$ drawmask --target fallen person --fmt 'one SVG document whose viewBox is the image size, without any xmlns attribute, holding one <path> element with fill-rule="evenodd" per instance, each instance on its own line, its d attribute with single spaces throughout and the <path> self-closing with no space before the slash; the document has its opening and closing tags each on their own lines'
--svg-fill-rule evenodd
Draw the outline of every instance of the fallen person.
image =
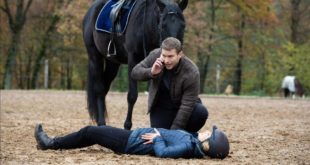
<svg viewBox="0 0 310 165">
<path fill-rule="evenodd" d="M 140 128 L 133 130 L 126 130 L 108 126 L 87 126 L 76 132 L 60 137 L 51 138 L 44 132 L 41 124 L 37 124 L 35 128 L 35 133 L 34 135 L 37 142 L 37 149 L 42 150 L 53 149 L 51 150 L 68 149 L 72 149 L 86 147 L 97 144 L 110 149 L 117 153 L 143 155 L 152 155 L 157 157 L 170 158 L 203 158 L 204 156 L 208 156 L 212 158 L 217 158 L 224 159 L 229 153 L 229 142 L 227 136 L 215 126 L 213 126 L 212 131 L 207 131 L 199 133 L 191 133 L 181 130 L 171 130 L 160 128 Z"/>
</svg>

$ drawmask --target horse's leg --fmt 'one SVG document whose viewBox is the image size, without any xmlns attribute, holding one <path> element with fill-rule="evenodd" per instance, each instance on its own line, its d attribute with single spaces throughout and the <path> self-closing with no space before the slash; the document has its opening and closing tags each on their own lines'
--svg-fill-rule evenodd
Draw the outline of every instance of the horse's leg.
<svg viewBox="0 0 310 165">
<path fill-rule="evenodd" d="M 107 1 L 96 1 L 87 12 L 83 20 L 83 35 L 84 43 L 86 47 L 89 59 L 88 74 L 87 91 L 87 95 L 88 109 L 91 119 L 96 121 L 97 125 L 105 125 L 106 123 L 105 117 L 107 113 L 105 99 L 110 84 L 108 79 L 108 77 L 106 81 L 105 73 L 104 69 L 107 61 L 104 57 L 109 40 L 109 36 L 104 33 L 97 32 L 94 28 L 97 16 L 102 7 Z"/>
<path fill-rule="evenodd" d="M 110 86 L 112 82 L 116 76 L 118 72 L 120 64 L 113 63 L 109 61 L 106 60 L 105 65 L 105 69 L 103 74 L 104 78 L 103 81 L 104 87 L 103 94 L 104 98 L 103 100 L 105 101 L 106 96 L 110 88 Z M 107 112 L 106 109 L 106 103 L 104 102 L 103 106 L 105 111 L 98 111 L 101 112 Z M 107 113 L 105 113 L 104 115 L 106 118 L 107 114 Z M 103 116 L 103 114 L 98 114 L 101 115 Z M 101 101 L 100 103 L 102 103 Z"/>
<path fill-rule="evenodd" d="M 106 96 L 110 88 L 112 82 L 115 78 L 117 75 L 120 65 L 121 64 L 110 62 L 111 61 L 106 61 L 106 64 L 104 72 L 104 79 L 105 77 L 104 82 L 105 87 L 104 90 L 105 96 Z"/>
<path fill-rule="evenodd" d="M 89 78 L 90 80 L 94 80 L 94 83 L 89 83 L 88 92 L 89 90 L 91 94 L 93 90 L 94 91 L 96 95 L 97 107 L 96 121 L 99 126 L 102 125 L 106 125 L 105 116 L 106 118 L 107 114 L 105 99 L 108 92 L 110 88 L 110 86 L 115 77 L 116 77 L 120 64 L 113 63 L 107 60 L 106 59 L 104 64 L 105 64 L 104 68 L 105 68 L 103 71 L 103 66 L 102 61 L 104 60 L 99 60 L 102 62 L 96 62 L 99 63 L 93 70 L 96 70 L 92 72 L 89 72 L 89 75 L 93 78 Z"/>
<path fill-rule="evenodd" d="M 131 63 L 129 59 L 128 64 L 128 75 L 129 87 L 127 96 L 128 110 L 126 119 L 124 124 L 124 128 L 128 130 L 130 130 L 132 126 L 132 115 L 134 104 L 136 103 L 138 95 L 137 85 L 137 81 L 132 79 L 131 76 L 131 72 L 133 68 L 135 65 L 136 64 L 132 62 Z"/>
</svg>

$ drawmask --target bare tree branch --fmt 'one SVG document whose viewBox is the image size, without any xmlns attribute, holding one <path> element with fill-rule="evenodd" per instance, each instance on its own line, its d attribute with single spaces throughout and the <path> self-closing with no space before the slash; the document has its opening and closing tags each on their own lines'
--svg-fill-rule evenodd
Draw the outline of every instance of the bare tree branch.
<svg viewBox="0 0 310 165">
<path fill-rule="evenodd" d="M 22 13 L 22 21 L 25 22 L 26 20 L 27 13 L 32 3 L 32 0 L 29 0 L 25 9 L 24 10 L 23 12 L 21 9 Z M 22 0 L 23 2 L 22 3 L 25 1 L 23 0 Z"/>
<path fill-rule="evenodd" d="M 220 7 L 223 1 L 224 0 L 221 0 L 217 5 L 215 8 L 215 11 Z"/>
<path fill-rule="evenodd" d="M 6 13 L 6 11 L 4 7 L 2 6 L 0 6 L 0 10 L 1 10 Z"/>
<path fill-rule="evenodd" d="M 23 15 L 27 15 L 26 14 L 28 11 L 32 3 L 32 0 L 29 0 L 26 7 Z"/>
<path fill-rule="evenodd" d="M 226 1 L 234 6 L 239 7 L 241 7 L 239 5 L 232 0 L 228 0 Z"/>
<path fill-rule="evenodd" d="M 8 17 L 10 26 L 12 27 L 13 25 L 14 20 L 13 19 L 10 9 L 8 4 L 8 0 L 4 0 L 4 6 L 5 4 L 4 10 Z"/>
<path fill-rule="evenodd" d="M 303 15 L 307 15 L 305 13 L 309 11 L 310 7 L 310 5 L 305 5 L 304 9 L 301 9 L 300 12 L 301 17 L 303 17 Z"/>
</svg>

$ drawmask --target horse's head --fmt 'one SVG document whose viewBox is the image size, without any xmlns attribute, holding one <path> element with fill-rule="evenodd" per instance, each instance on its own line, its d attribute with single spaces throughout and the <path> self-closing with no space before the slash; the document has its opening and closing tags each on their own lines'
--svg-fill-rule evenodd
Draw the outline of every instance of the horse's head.
<svg viewBox="0 0 310 165">
<path fill-rule="evenodd" d="M 296 90 L 296 94 L 301 97 L 303 97 L 304 93 L 305 92 L 303 87 L 300 81 L 296 78 L 295 77 L 294 82 Z"/>
<path fill-rule="evenodd" d="M 183 39 L 185 27 L 185 20 L 183 14 L 183 10 L 187 7 L 188 1 L 189 0 L 183 0 L 179 3 L 178 4 L 169 0 L 156 0 L 158 6 L 160 11 L 159 27 L 160 33 L 160 39 L 161 41 L 168 37 L 173 37 L 178 38 L 183 43 Z"/>
</svg>

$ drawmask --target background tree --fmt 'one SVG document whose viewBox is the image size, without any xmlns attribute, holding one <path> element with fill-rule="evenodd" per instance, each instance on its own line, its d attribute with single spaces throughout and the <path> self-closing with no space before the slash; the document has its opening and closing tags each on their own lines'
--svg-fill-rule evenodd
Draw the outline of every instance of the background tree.
<svg viewBox="0 0 310 165">
<path fill-rule="evenodd" d="M 286 16 L 282 18 L 282 21 L 286 23 L 285 25 L 291 28 L 287 30 L 291 32 L 286 35 L 286 42 L 282 45 L 280 54 L 282 57 L 282 63 L 284 64 L 282 68 L 284 71 L 283 77 L 285 75 L 293 75 L 297 77 L 304 84 L 306 89 L 309 89 L 310 77 L 309 69 L 308 65 L 310 61 L 309 53 L 310 51 L 309 43 L 310 45 L 310 22 L 308 21 L 310 18 L 310 1 L 302 0 L 291 0 L 288 2 L 279 2 L 282 9 L 281 14 Z"/>
<path fill-rule="evenodd" d="M 185 11 L 186 27 L 184 42 L 184 52 L 198 65 L 201 75 L 201 85 L 200 89 L 202 93 L 214 94 L 223 91 L 228 84 L 234 84 L 236 94 L 247 95 L 263 95 L 276 96 L 280 95 L 281 81 L 286 74 L 295 75 L 304 85 L 307 94 L 310 90 L 310 71 L 308 66 L 310 62 L 310 21 L 310 1 L 306 0 L 216 0 L 191 0 L 188 7 Z M 49 60 L 48 88 L 63 89 L 84 89 L 87 75 L 87 67 L 88 59 L 83 42 L 81 26 L 83 17 L 93 1 L 89 0 L 45 0 L 43 4 L 41 0 L 0 0 L 0 17 L 1 21 L 0 28 L 0 77 L 3 88 L 6 79 L 10 87 L 19 89 L 40 88 L 44 87 L 44 60 Z M 12 13 L 11 22 L 15 23 L 17 15 L 21 2 L 23 2 L 23 12 L 25 19 L 22 30 L 19 34 L 19 44 L 13 44 L 13 34 L 11 29 L 10 20 L 7 13 Z M 122 65 L 116 78 L 110 88 L 115 91 L 127 91 L 127 65 Z M 10 74 L 11 78 L 4 78 L 8 73 L 6 69 L 7 64 L 14 64 Z M 139 91 L 145 91 L 146 85 L 139 85 Z M 220 79 L 216 79 L 218 67 L 219 65 Z M 7 62 L 10 58 L 14 62 Z M 14 57 L 11 52 L 15 52 Z"/>
<path fill-rule="evenodd" d="M 57 10 L 57 14 L 61 17 L 60 22 L 57 27 L 57 32 L 62 35 L 62 55 L 58 56 L 58 60 L 60 60 L 64 62 L 62 66 L 61 72 L 63 73 L 61 78 L 62 82 L 62 88 L 71 89 L 79 83 L 80 89 L 84 89 L 87 76 L 87 67 L 88 59 L 83 40 L 82 35 L 82 21 L 87 10 L 91 6 L 92 2 L 88 1 L 79 0 L 77 1 L 68 1 L 67 3 Z"/>
<path fill-rule="evenodd" d="M 43 66 L 39 63 L 42 63 L 43 60 L 46 55 L 46 50 L 49 45 L 51 45 L 50 39 L 56 27 L 56 25 L 59 20 L 59 16 L 55 15 L 53 15 L 50 19 L 50 24 L 45 32 L 45 36 L 43 37 L 42 42 L 39 49 L 38 53 L 35 60 L 34 67 L 32 75 L 31 86 L 31 88 L 35 89 L 37 86 L 38 76 L 39 72 L 42 67 Z"/>
<path fill-rule="evenodd" d="M 186 11 L 185 15 L 188 18 L 187 25 L 188 23 L 186 36 L 187 40 L 185 40 L 185 47 L 188 49 L 187 54 L 196 54 L 195 59 L 197 65 L 200 71 L 200 93 L 204 93 L 206 79 L 208 75 L 208 72 L 210 68 L 210 61 L 213 54 L 213 48 L 216 43 L 217 38 L 216 33 L 216 11 L 221 5 L 223 1 L 218 1 L 217 3 L 213 0 L 208 1 L 195 1 L 190 5 L 190 9 Z"/>
<path fill-rule="evenodd" d="M 11 39 L 8 51 L 8 55 L 5 66 L 5 70 L 3 80 L 3 88 L 6 89 L 10 89 L 12 84 L 12 73 L 14 69 L 15 65 L 16 56 L 18 52 L 18 49 L 20 41 L 21 33 L 26 22 L 27 18 L 26 16 L 30 7 L 32 3 L 32 0 L 9 0 L 3 0 L 3 4 L 0 7 L 3 13 L 4 12 L 8 19 L 8 24 L 10 29 L 11 35 Z"/>
</svg>

